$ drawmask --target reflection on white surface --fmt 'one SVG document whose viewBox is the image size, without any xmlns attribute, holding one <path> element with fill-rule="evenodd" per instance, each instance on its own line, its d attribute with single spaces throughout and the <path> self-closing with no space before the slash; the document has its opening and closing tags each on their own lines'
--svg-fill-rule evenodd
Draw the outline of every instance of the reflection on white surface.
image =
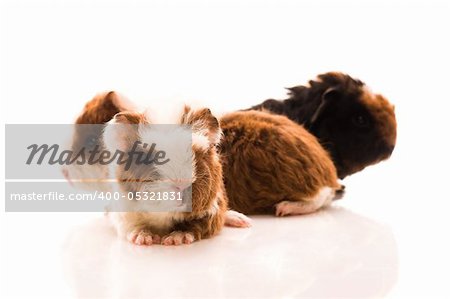
<svg viewBox="0 0 450 299">
<path fill-rule="evenodd" d="M 254 217 L 253 227 L 249 229 L 225 228 L 218 237 L 189 245 L 177 247 L 152 246 L 148 247 L 139 247 L 118 239 L 106 218 L 99 218 L 72 230 L 63 247 L 63 258 L 66 277 L 77 297 L 115 297 L 119 298 L 182 297 L 211 297 L 216 298 L 239 297 L 292 298 L 302 297 L 315 298 L 325 297 L 366 298 L 381 297 L 387 294 L 397 280 L 397 247 L 391 230 L 385 226 L 341 208 L 330 208 L 313 215 L 281 218 L 269 217 Z"/>
</svg>

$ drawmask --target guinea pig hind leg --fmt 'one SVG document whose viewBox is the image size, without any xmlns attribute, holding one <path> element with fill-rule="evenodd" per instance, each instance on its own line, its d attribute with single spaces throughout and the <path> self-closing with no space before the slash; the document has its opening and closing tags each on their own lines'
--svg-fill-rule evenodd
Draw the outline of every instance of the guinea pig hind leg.
<svg viewBox="0 0 450 299">
<path fill-rule="evenodd" d="M 203 217 L 199 218 L 194 218 L 188 219 L 175 225 L 173 231 L 167 235 L 162 237 L 161 242 L 162 245 L 174 245 L 189 244 L 195 241 L 211 237 L 215 235 L 220 231 L 224 224 L 224 213 L 219 213 L 215 215 L 207 215 Z"/>
<path fill-rule="evenodd" d="M 343 198 L 345 194 L 345 185 L 340 185 L 340 187 L 335 191 L 335 195 L 333 199 L 334 200 L 338 200 Z"/>
<path fill-rule="evenodd" d="M 228 210 L 225 214 L 225 225 L 231 227 L 246 228 L 251 227 L 251 219 L 243 214 L 233 210 Z"/>
<path fill-rule="evenodd" d="M 328 187 L 323 187 L 316 195 L 311 198 L 305 200 L 291 201 L 283 201 L 275 205 L 275 215 L 278 216 L 299 215 L 312 213 L 316 211 L 322 207 L 328 205 L 332 200 L 335 195 L 335 189 Z"/>
</svg>

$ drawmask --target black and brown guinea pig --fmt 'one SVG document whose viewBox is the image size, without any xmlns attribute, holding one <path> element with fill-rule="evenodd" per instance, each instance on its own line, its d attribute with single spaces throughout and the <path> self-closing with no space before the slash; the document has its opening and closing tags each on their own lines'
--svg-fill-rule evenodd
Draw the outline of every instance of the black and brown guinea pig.
<svg viewBox="0 0 450 299">
<path fill-rule="evenodd" d="M 296 86 L 288 89 L 290 98 L 283 100 L 270 99 L 248 109 L 265 111 L 286 116 L 297 123 L 302 125 L 311 133 L 318 138 L 320 142 L 330 154 L 335 165 L 340 179 L 362 170 L 368 166 L 389 158 L 394 149 L 396 141 L 396 120 L 393 106 L 382 95 L 373 93 L 369 89 L 363 82 L 340 72 L 329 72 L 318 76 L 315 80 L 311 80 L 307 86 Z"/>
<path fill-rule="evenodd" d="M 311 213 L 331 203 L 340 189 L 335 167 L 327 151 L 321 146 L 316 138 L 300 125 L 283 116 L 257 111 L 240 111 L 227 114 L 220 119 L 220 123 L 224 136 L 220 144 L 220 148 L 225 186 L 228 195 L 230 208 L 246 214 L 261 214 L 274 213 L 278 216 L 305 214 Z"/>
</svg>

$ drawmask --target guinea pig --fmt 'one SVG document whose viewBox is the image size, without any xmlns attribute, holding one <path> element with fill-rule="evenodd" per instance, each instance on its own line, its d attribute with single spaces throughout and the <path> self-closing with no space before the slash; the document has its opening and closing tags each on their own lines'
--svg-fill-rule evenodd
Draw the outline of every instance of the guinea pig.
<svg viewBox="0 0 450 299">
<path fill-rule="evenodd" d="M 311 133 L 316 136 L 329 153 L 337 169 L 338 177 L 342 179 L 367 167 L 389 158 L 394 149 L 396 141 L 396 120 L 393 106 L 381 95 L 372 93 L 363 82 L 348 75 L 337 72 L 329 72 L 318 76 L 316 80 L 310 80 L 308 86 L 296 86 L 289 89 L 289 98 L 281 101 L 272 99 L 267 100 L 260 104 L 252 107 L 248 110 L 261 110 L 286 116 L 292 120 L 302 125 Z"/>
<path fill-rule="evenodd" d="M 257 111 L 240 111 L 224 115 L 220 120 L 224 136 L 220 145 L 225 185 L 229 200 L 230 208 L 246 214 L 261 214 L 274 213 L 278 216 L 304 214 L 311 213 L 331 203 L 336 193 L 341 187 L 337 181 L 336 169 L 329 155 L 313 135 L 301 126 L 284 116 Z"/>
<path fill-rule="evenodd" d="M 78 152 L 81 147 L 91 151 L 97 145 L 100 151 L 107 149 L 105 143 L 104 129 L 108 123 L 113 120 L 115 115 L 126 112 L 124 115 L 138 113 L 138 108 L 124 96 L 114 91 L 109 91 L 97 95 L 91 100 L 86 103 L 82 111 L 76 119 L 74 132 L 70 141 L 70 147 L 74 152 Z M 109 183 L 112 174 L 109 166 L 99 163 L 83 163 L 81 164 L 73 163 L 63 167 L 62 172 L 68 181 L 77 188 L 99 191 L 112 191 L 113 185 Z M 227 210 L 225 214 L 225 225 L 233 227 L 247 227 L 251 226 L 251 220 L 244 215 L 235 211 Z M 165 120 L 162 122 L 168 122 L 175 117 L 175 122 L 183 123 L 192 122 L 195 115 L 202 115 L 191 111 L 187 113 L 184 111 L 174 117 L 169 115 L 174 114 L 174 110 L 170 110 L 165 113 L 161 113 L 169 116 L 169 120 Z M 117 143 L 123 142 L 126 138 L 115 139 Z M 193 134 L 193 141 L 199 138 L 197 134 Z M 211 145 L 218 140 L 209 140 Z M 219 130 L 216 137 L 219 138 L 221 135 Z M 147 122 L 146 118 L 142 118 L 142 122 Z M 201 123 L 197 120 L 196 127 Z M 182 119 L 182 114 L 187 119 Z M 200 142 L 205 139 L 200 137 Z M 211 120 L 216 118 L 210 117 Z"/>
<path fill-rule="evenodd" d="M 180 143 L 179 138 L 171 134 L 183 129 L 177 126 L 167 128 L 160 132 L 152 131 L 151 118 L 144 114 L 136 112 L 122 112 L 115 115 L 105 128 L 104 137 L 106 147 L 112 152 L 118 150 L 129 152 L 137 140 L 144 144 L 155 144 L 157 149 L 163 150 L 168 153 L 167 158 L 175 162 L 158 165 L 142 165 L 126 170 L 123 165 L 113 163 L 108 166 L 114 168 L 110 172 L 112 180 L 116 178 L 118 191 L 124 194 L 140 192 L 154 192 L 179 191 L 183 193 L 183 201 L 188 189 L 191 194 L 192 212 L 173 210 L 158 212 L 136 210 L 141 201 L 124 199 L 120 204 L 125 205 L 126 211 L 109 213 L 119 235 L 126 237 L 129 241 L 138 245 L 149 245 L 160 242 L 165 245 L 175 245 L 186 244 L 216 235 L 224 225 L 227 208 L 227 200 L 222 179 L 222 169 L 216 145 L 220 141 L 221 131 L 217 120 L 208 109 L 193 110 L 186 106 L 184 112 L 175 124 L 192 126 L 192 143 Z M 186 171 L 191 171 L 189 181 Z M 123 125 L 134 125 L 117 127 L 118 124 Z M 177 156 L 175 152 L 181 150 Z"/>
<path fill-rule="evenodd" d="M 98 93 L 95 97 L 86 103 L 81 112 L 76 118 L 69 146 L 73 152 L 79 152 L 81 148 L 89 151 L 98 146 L 99 150 L 104 149 L 103 138 L 102 136 L 103 132 L 104 124 L 111 120 L 117 113 L 128 110 L 133 111 L 137 110 L 136 106 L 124 96 L 114 91 Z M 67 181 L 73 185 L 82 189 L 107 191 L 108 187 L 105 181 L 108 177 L 108 168 L 98 163 L 86 163 L 80 164 L 76 163 L 72 163 L 62 168 L 62 172 Z"/>
</svg>

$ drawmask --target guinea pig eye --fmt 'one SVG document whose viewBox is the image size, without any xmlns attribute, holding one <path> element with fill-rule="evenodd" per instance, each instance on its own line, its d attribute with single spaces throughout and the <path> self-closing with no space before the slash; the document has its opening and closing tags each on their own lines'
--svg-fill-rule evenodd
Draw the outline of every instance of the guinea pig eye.
<svg viewBox="0 0 450 299">
<path fill-rule="evenodd" d="M 85 141 L 84 145 L 86 146 L 84 147 L 90 148 L 94 148 L 94 147 L 97 143 L 97 138 L 94 136 L 89 136 Z"/>
<path fill-rule="evenodd" d="M 354 125 L 361 128 L 365 128 L 369 126 L 369 122 L 368 118 L 363 115 L 355 115 L 357 116 L 353 116 L 352 121 Z"/>
</svg>

